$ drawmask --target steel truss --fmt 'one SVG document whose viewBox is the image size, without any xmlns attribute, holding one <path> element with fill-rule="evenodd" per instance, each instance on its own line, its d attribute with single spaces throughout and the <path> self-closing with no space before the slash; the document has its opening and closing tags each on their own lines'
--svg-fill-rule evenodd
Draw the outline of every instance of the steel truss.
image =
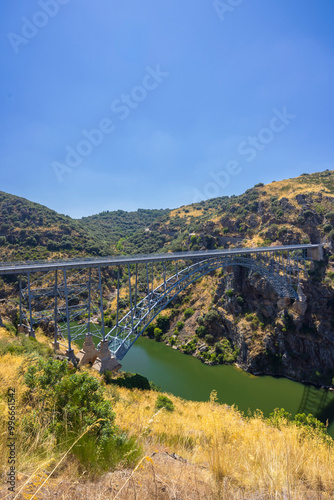
<svg viewBox="0 0 334 500">
<path fill-rule="evenodd" d="M 106 335 L 110 350 L 117 359 L 121 360 L 139 337 L 160 312 L 183 290 L 191 284 L 205 275 L 221 267 L 241 266 L 249 269 L 251 273 L 257 273 L 269 282 L 277 293 L 278 297 L 288 297 L 298 301 L 297 286 L 300 282 L 301 275 L 305 276 L 306 268 L 305 263 L 306 255 L 302 252 L 296 252 L 292 255 L 268 255 L 264 252 L 263 254 L 257 253 L 255 257 L 249 256 L 221 256 L 213 259 L 201 260 L 194 263 L 188 263 L 181 271 L 176 269 L 176 273 L 166 279 L 166 270 L 164 266 L 164 281 L 153 289 L 153 280 L 149 280 L 150 272 L 146 263 L 147 285 L 147 295 L 139 302 L 132 297 L 131 275 L 128 267 L 129 281 L 129 287 L 130 309 Z M 137 280 L 135 280 L 135 290 L 137 290 Z M 117 312 L 120 307 L 117 303 Z"/>
<path fill-rule="evenodd" d="M 20 302 L 20 326 L 26 321 L 33 336 L 34 326 L 42 321 L 54 323 L 54 337 L 55 345 L 59 340 L 67 342 L 68 356 L 73 357 L 71 342 L 92 333 L 98 340 L 107 340 L 111 352 L 119 361 L 123 358 L 134 343 L 152 321 L 178 294 L 192 283 L 209 273 L 223 267 L 240 266 L 248 269 L 248 276 L 256 273 L 265 279 L 274 289 L 279 297 L 288 297 L 298 301 L 298 287 L 302 279 L 307 278 L 307 260 L 318 259 L 315 252 L 319 250 L 320 255 L 321 246 L 313 245 L 297 245 L 288 247 L 276 247 L 249 249 L 239 249 L 171 254 L 154 254 L 146 256 L 134 256 L 114 258 L 86 259 L 82 261 L 54 261 L 50 264 L 46 262 L 0 265 L 0 274 L 19 274 Z M 115 324 L 107 333 L 104 323 L 101 267 L 112 267 L 117 275 L 115 297 Z"/>
</svg>

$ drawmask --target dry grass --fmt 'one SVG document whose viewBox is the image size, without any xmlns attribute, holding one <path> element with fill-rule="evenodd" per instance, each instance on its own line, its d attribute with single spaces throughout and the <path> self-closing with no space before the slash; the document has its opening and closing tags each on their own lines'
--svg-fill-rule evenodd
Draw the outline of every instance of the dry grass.
<svg viewBox="0 0 334 500">
<path fill-rule="evenodd" d="M 321 191 L 330 197 L 334 197 L 330 190 L 323 185 L 310 185 L 300 182 L 299 178 L 290 179 L 274 182 L 266 185 L 264 189 L 266 193 L 265 195 L 261 195 L 261 190 L 259 191 L 260 199 L 266 200 L 269 196 L 277 196 L 279 200 L 283 197 L 288 198 L 290 203 L 291 203 L 296 207 L 298 207 L 298 203 L 295 199 L 296 195 L 301 194 L 314 194 L 318 195 L 319 191 Z"/>
<path fill-rule="evenodd" d="M 139 435 L 146 449 L 164 446 L 166 452 L 179 454 L 199 470 L 207 470 L 207 487 L 221 495 L 230 494 L 232 499 L 244 494 L 268 498 L 309 498 L 307 495 L 325 493 L 331 496 L 334 492 L 334 451 L 319 436 L 305 437 L 300 428 L 293 426 L 283 426 L 280 430 L 269 426 L 260 414 L 256 418 L 244 419 L 235 409 L 216 404 L 214 398 L 209 402 L 201 403 L 184 401 L 169 395 L 177 409 L 172 413 L 163 411 L 153 414 L 155 397 L 152 393 L 119 389 L 120 399 L 114 403 L 119 425 Z"/>
<path fill-rule="evenodd" d="M 175 209 L 170 212 L 169 217 L 170 218 L 175 218 L 173 217 L 178 216 L 181 218 L 187 218 L 193 216 L 202 216 L 204 212 L 204 210 L 202 209 L 198 210 L 193 207 L 194 206 L 189 205 L 182 208 Z M 185 209 L 186 210 L 188 211 L 186 213 Z"/>
<path fill-rule="evenodd" d="M 51 439 L 45 436 L 42 420 L 38 433 L 27 442 L 17 441 L 17 464 L 18 478 L 16 494 L 22 487 L 18 499 L 110 499 L 242 499 L 325 499 L 334 498 L 334 454 L 333 447 L 316 434 L 306 434 L 301 427 L 282 424 L 280 429 L 270 426 L 260 413 L 253 418 L 245 418 L 236 409 L 217 404 L 214 392 L 209 402 L 191 402 L 169 395 L 175 406 L 174 412 L 155 409 L 157 392 L 133 390 L 107 385 L 107 396 L 112 400 L 119 427 L 136 437 L 145 454 L 135 469 L 119 467 L 94 481 L 70 453 L 49 478 L 51 472 L 63 457 Z M 6 461 L 8 452 L 6 447 L 5 402 L 3 398 L 8 387 L 14 386 L 18 391 L 17 407 L 18 435 L 21 420 L 28 409 L 22 401 L 23 382 L 19 375 L 22 364 L 27 362 L 27 358 L 6 354 L 1 360 L 0 368 L 1 400 L 1 430 L 0 451 L 2 479 L 4 480 L 7 468 Z M 14 495 L 9 496 L 5 483 L 0 488 L 0 498 L 14 499 Z M 8 332 L 0 330 L 0 338 L 11 338 Z M 38 494 L 33 496 L 46 479 L 48 479 Z"/>
</svg>

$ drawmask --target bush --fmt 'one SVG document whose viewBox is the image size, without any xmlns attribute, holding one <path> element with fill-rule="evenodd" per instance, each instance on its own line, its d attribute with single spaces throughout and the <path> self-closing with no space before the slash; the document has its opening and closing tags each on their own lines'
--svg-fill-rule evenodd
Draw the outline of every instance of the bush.
<svg viewBox="0 0 334 500">
<path fill-rule="evenodd" d="M 181 331 L 182 330 L 184 326 L 184 322 L 180 321 L 178 321 L 176 326 L 178 331 Z"/>
<path fill-rule="evenodd" d="M 214 336 L 210 334 L 206 334 L 205 337 L 205 342 L 210 345 L 213 345 L 214 341 Z"/>
<path fill-rule="evenodd" d="M 155 410 L 157 411 L 161 409 L 164 409 L 170 412 L 174 411 L 175 409 L 173 402 L 166 396 L 164 395 L 159 395 L 157 398 L 155 405 Z"/>
<path fill-rule="evenodd" d="M 205 323 L 208 324 L 212 323 L 216 321 L 220 320 L 220 316 L 217 310 L 211 310 L 205 315 L 204 320 Z"/>
<path fill-rule="evenodd" d="M 170 320 L 169 320 L 168 316 L 163 316 L 159 315 L 157 318 L 156 323 L 158 328 L 162 330 L 162 331 L 164 334 L 167 330 L 168 329 Z"/>
<path fill-rule="evenodd" d="M 325 224 L 327 225 L 324 225 L 323 229 L 325 233 L 329 233 L 333 228 L 334 227 L 330 224 Z"/>
<path fill-rule="evenodd" d="M 133 439 L 128 440 L 125 434 L 121 434 L 115 424 L 115 414 L 110 401 L 104 399 L 104 390 L 97 379 L 93 377 L 86 372 L 80 373 L 74 369 L 70 369 L 66 361 L 49 360 L 39 360 L 37 364 L 29 367 L 24 378 L 29 390 L 27 396 L 35 409 L 25 415 L 27 422 L 32 419 L 46 422 L 49 433 L 53 433 L 60 447 L 65 445 L 66 449 L 81 435 L 83 436 L 71 450 L 86 468 L 93 470 L 106 470 L 117 464 L 120 460 L 124 459 L 129 463 L 136 459 L 138 453 Z"/>
<path fill-rule="evenodd" d="M 316 433 L 321 438 L 329 443 L 332 443 L 332 438 L 329 437 L 327 431 L 325 424 L 320 421 L 311 414 L 306 415 L 305 413 L 300 414 L 296 414 L 294 417 L 289 413 L 283 409 L 276 408 L 271 414 L 270 412 L 267 422 L 275 427 L 279 428 L 285 425 L 296 425 L 301 428 L 306 434 L 313 435 Z"/>
<path fill-rule="evenodd" d="M 207 333 L 207 328 L 206 330 L 205 326 L 201 325 L 200 326 L 196 328 L 195 332 L 198 337 L 201 338 L 205 337 Z"/>
<path fill-rule="evenodd" d="M 225 291 L 225 295 L 228 297 L 233 297 L 234 295 L 234 290 L 230 289 L 229 289 Z"/>
<path fill-rule="evenodd" d="M 160 328 L 156 327 L 155 329 L 154 327 L 154 336 L 156 340 L 160 340 L 163 334 L 162 330 Z"/>
<path fill-rule="evenodd" d="M 204 316 L 199 316 L 197 319 L 197 323 L 200 325 L 204 325 Z"/>
<path fill-rule="evenodd" d="M 191 317 L 194 313 L 194 310 L 192 308 L 188 308 L 184 311 L 184 315 L 185 319 L 187 319 Z"/>
<path fill-rule="evenodd" d="M 17 334 L 16 329 L 14 325 L 13 325 L 9 322 L 5 322 L 3 323 L 6 330 L 15 335 Z"/>
<path fill-rule="evenodd" d="M 43 356 L 50 356 L 53 350 L 46 345 L 38 342 L 35 338 L 31 337 L 27 337 L 23 335 L 19 335 L 10 343 L 4 341 L 0 342 L 0 354 L 2 355 L 8 352 L 12 354 L 22 355 L 37 354 Z M 10 326 L 12 333 L 15 333 L 15 328 L 11 324 Z"/>
</svg>

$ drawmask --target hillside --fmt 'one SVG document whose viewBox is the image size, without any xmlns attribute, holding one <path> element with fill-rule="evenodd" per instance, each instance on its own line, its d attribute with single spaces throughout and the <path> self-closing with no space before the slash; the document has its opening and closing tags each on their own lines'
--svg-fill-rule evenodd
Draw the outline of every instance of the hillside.
<svg viewBox="0 0 334 500">
<path fill-rule="evenodd" d="M 325 260 L 308 269 L 308 278 L 302 284 L 307 300 L 307 310 L 302 314 L 296 311 L 292 302 L 279 303 L 275 291 L 261 278 L 251 275 L 242 268 L 223 269 L 201 279 L 182 292 L 145 332 L 148 336 L 164 342 L 183 352 L 197 357 L 207 364 L 228 363 L 234 362 L 251 373 L 262 373 L 286 376 L 295 380 L 330 386 L 334 375 L 334 259 L 332 248 L 334 241 L 334 171 L 325 171 L 265 185 L 259 184 L 239 196 L 217 198 L 171 210 L 139 210 L 135 212 L 106 212 L 78 220 L 59 214 L 42 206 L 12 195 L 0 193 L 1 212 L 0 229 L 0 254 L 2 260 L 12 260 L 81 255 L 124 254 L 206 249 L 240 245 L 251 246 L 303 243 L 325 243 Z M 103 273 L 105 306 L 104 319 L 109 328 L 115 323 L 115 274 L 107 268 Z M 17 307 L 14 301 L 0 304 L 0 314 L 5 319 L 15 321 Z M 10 277 L 0 281 L 1 299 L 12 295 Z M 129 298 L 121 291 L 125 314 Z"/>
<path fill-rule="evenodd" d="M 329 242 L 334 238 L 333 227 L 334 171 L 326 171 L 312 174 L 304 174 L 296 178 L 272 183 L 265 186 L 260 183 L 239 196 L 220 197 L 172 210 L 150 210 L 140 209 L 135 212 L 126 212 L 122 211 L 106 212 L 76 220 L 57 213 L 43 206 L 13 195 L 0 192 L 0 255 L 2 260 L 13 258 L 47 258 L 50 254 L 69 255 L 77 252 L 94 255 L 143 253 L 157 251 L 179 251 L 188 249 L 213 248 L 223 246 L 230 241 L 235 244 L 243 238 L 246 244 L 262 245 L 278 240 L 285 244 L 304 242 L 318 243 L 322 238 Z"/>
<path fill-rule="evenodd" d="M 322 239 L 330 243 L 334 237 L 333 227 L 334 219 L 333 205 L 334 195 L 334 171 L 326 171 L 321 173 L 305 174 L 295 178 L 272 183 L 268 185 L 258 184 L 241 195 L 211 199 L 170 211 L 165 220 L 154 225 L 152 231 L 158 232 L 165 241 L 161 249 L 165 250 L 179 251 L 188 249 L 213 248 L 221 246 L 233 238 L 245 239 L 244 244 L 258 246 L 263 244 L 267 245 L 277 240 L 285 244 L 308 242 L 317 243 Z M 126 253 L 132 253 L 134 246 L 140 253 L 140 247 L 150 241 L 150 234 L 140 232 L 128 238 L 123 245 Z"/>
<path fill-rule="evenodd" d="M 49 257 L 68 256 L 79 253 L 95 254 L 103 250 L 98 241 L 77 221 L 68 216 L 62 215 L 44 206 L 0 191 L 0 260 L 4 261 L 17 260 L 25 260 L 48 259 Z M 110 250 L 106 246 L 105 251 Z"/>
<path fill-rule="evenodd" d="M 293 417 L 282 410 L 278 410 L 265 419 L 260 412 L 246 416 L 233 407 L 217 404 L 214 390 L 205 402 L 191 402 L 150 389 L 129 389 L 112 384 L 110 375 L 104 379 L 94 370 L 87 368 L 76 369 L 52 357 L 48 339 L 40 331 L 36 331 L 37 341 L 0 328 L 0 353 L 2 360 L 0 367 L 0 469 L 2 480 L 0 487 L 1 498 L 13 498 L 7 482 L 9 449 L 8 444 L 8 394 L 11 394 L 11 411 L 15 406 L 15 492 L 19 498 L 70 499 L 93 498 L 97 500 L 106 498 L 131 499 L 228 499 L 289 498 L 293 500 L 331 498 L 333 494 L 334 472 L 334 454 L 333 441 L 327 434 L 325 426 L 312 417 L 301 414 Z"/>
</svg>

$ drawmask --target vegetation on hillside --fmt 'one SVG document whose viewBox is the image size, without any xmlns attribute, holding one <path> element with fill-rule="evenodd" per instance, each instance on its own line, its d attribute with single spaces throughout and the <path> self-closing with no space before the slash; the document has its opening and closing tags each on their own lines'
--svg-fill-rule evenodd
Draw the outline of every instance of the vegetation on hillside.
<svg viewBox="0 0 334 500">
<path fill-rule="evenodd" d="M 0 260 L 36 259 L 78 255 L 100 255 L 144 253 L 222 248 L 229 240 L 233 244 L 244 239 L 244 244 L 257 246 L 270 244 L 276 241 L 286 244 L 307 242 L 316 243 L 323 239 L 329 242 L 334 240 L 334 171 L 326 171 L 312 174 L 304 174 L 296 178 L 272 183 L 268 185 L 258 184 L 239 196 L 220 197 L 172 210 L 156 210 L 140 209 L 135 212 L 107 211 L 77 220 L 59 214 L 43 206 L 13 195 L 0 192 Z"/>
</svg>

